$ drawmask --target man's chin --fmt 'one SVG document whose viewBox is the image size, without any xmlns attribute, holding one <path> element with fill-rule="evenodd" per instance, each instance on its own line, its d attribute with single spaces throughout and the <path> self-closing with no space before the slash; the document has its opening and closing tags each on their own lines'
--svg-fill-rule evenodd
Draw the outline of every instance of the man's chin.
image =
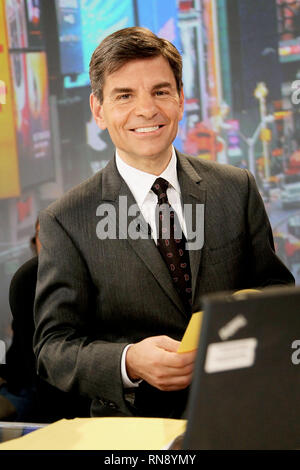
<svg viewBox="0 0 300 470">
<path fill-rule="evenodd" d="M 140 150 L 138 154 L 133 152 L 131 153 L 127 152 L 119 151 L 120 156 L 124 159 L 134 161 L 139 161 L 144 159 L 147 160 L 152 160 L 163 159 L 167 158 L 172 155 L 171 154 L 172 150 L 172 146 L 170 146 L 166 149 L 167 148 L 152 148 Z"/>
</svg>

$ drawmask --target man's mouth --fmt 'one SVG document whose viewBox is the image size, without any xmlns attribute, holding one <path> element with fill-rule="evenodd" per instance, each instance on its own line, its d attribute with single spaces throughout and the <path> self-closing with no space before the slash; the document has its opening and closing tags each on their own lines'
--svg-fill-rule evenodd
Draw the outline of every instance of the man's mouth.
<svg viewBox="0 0 300 470">
<path fill-rule="evenodd" d="M 162 127 L 164 126 L 162 125 L 156 125 L 158 126 L 146 127 L 139 127 L 141 128 L 130 129 L 131 131 L 139 133 L 148 133 L 153 132 L 157 130 Z"/>
</svg>

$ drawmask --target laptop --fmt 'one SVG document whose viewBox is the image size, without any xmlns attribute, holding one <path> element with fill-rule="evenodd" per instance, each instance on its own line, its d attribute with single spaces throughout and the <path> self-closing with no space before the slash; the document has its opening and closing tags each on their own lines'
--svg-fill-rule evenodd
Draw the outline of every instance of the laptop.
<svg viewBox="0 0 300 470">
<path fill-rule="evenodd" d="M 205 449 L 300 449 L 300 287 L 271 287 L 259 293 L 245 293 L 238 295 L 222 293 L 208 295 L 203 298 L 203 317 L 193 381 L 187 409 L 187 427 L 182 446 L 184 450 Z"/>
</svg>

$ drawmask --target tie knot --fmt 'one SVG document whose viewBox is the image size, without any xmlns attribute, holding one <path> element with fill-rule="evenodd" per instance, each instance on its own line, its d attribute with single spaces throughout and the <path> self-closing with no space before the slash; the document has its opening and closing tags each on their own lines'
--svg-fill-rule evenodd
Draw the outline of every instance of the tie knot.
<svg viewBox="0 0 300 470">
<path fill-rule="evenodd" d="M 161 204 L 168 203 L 168 200 L 166 192 L 169 185 L 168 181 L 167 181 L 163 178 L 157 178 L 151 188 L 153 192 L 157 195 L 159 205 Z"/>
</svg>

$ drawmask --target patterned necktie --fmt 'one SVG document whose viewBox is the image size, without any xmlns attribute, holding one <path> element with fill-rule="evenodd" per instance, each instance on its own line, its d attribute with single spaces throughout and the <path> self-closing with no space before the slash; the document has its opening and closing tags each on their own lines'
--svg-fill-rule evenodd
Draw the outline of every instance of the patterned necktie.
<svg viewBox="0 0 300 470">
<path fill-rule="evenodd" d="M 164 178 L 157 178 L 154 183 L 151 189 L 158 196 L 158 204 L 156 210 L 157 240 L 157 246 L 170 272 L 174 285 L 178 292 L 185 306 L 187 312 L 191 313 L 192 296 L 190 264 L 188 251 L 185 248 L 186 240 L 182 232 L 177 215 L 173 208 L 171 207 L 166 193 L 169 184 Z"/>
</svg>

